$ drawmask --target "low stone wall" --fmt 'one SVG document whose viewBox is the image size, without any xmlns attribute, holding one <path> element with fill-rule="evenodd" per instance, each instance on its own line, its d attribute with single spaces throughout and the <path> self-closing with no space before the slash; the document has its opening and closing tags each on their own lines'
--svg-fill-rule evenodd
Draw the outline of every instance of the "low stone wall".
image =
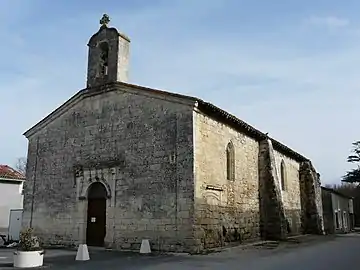
<svg viewBox="0 0 360 270">
<path fill-rule="evenodd" d="M 249 211 L 245 212 L 238 208 L 239 209 L 223 206 L 217 206 L 205 204 L 197 204 L 196 208 L 195 229 L 195 235 L 196 239 L 199 239 L 199 250 L 205 250 L 211 248 L 226 246 L 231 243 L 242 243 L 246 241 L 259 239 L 259 211 Z"/>
</svg>

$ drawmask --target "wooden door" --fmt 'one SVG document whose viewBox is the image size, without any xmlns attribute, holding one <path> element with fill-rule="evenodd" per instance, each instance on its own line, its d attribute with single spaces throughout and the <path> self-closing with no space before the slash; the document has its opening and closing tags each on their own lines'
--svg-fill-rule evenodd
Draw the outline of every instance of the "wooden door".
<svg viewBox="0 0 360 270">
<path fill-rule="evenodd" d="M 104 246 L 104 240 L 106 232 L 106 198 L 90 198 L 88 201 L 88 205 L 87 228 L 87 235 L 86 237 L 88 246 L 100 246 L 100 247 Z"/>
</svg>

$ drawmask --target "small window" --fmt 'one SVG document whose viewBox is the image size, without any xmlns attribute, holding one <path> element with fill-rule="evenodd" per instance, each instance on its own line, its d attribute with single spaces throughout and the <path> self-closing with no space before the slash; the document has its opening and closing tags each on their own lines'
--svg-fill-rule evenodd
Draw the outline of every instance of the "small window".
<svg viewBox="0 0 360 270">
<path fill-rule="evenodd" d="M 286 176 L 287 178 L 286 171 L 285 163 L 282 159 L 280 167 L 280 174 L 281 188 L 284 192 L 286 189 Z"/>
<path fill-rule="evenodd" d="M 227 180 L 234 181 L 235 179 L 235 151 L 232 142 L 229 142 L 226 149 L 226 157 L 227 175 Z"/>
<path fill-rule="evenodd" d="M 104 76 L 108 75 L 108 66 L 109 50 L 109 46 L 107 42 L 104 42 L 100 44 L 100 72 L 102 76 Z"/>
</svg>

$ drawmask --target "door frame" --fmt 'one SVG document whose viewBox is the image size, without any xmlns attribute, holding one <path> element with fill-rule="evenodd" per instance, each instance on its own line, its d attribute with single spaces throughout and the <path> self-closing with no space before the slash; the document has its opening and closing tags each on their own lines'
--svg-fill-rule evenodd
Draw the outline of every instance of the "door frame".
<svg viewBox="0 0 360 270">
<path fill-rule="evenodd" d="M 75 173 L 76 195 L 77 201 L 76 210 L 77 214 L 76 223 L 75 227 L 78 232 L 78 244 L 86 244 L 87 215 L 88 211 L 88 191 L 90 186 L 95 182 L 99 182 L 104 185 L 107 192 L 106 205 L 106 225 L 105 246 L 106 246 L 113 242 L 114 233 L 113 228 L 115 225 L 115 211 L 111 211 L 112 213 L 111 215 L 108 209 L 115 207 L 116 202 L 115 197 L 116 184 L 117 180 L 120 176 L 119 174 L 120 168 L 116 166 L 117 167 L 104 168 L 100 169 L 80 167 Z M 96 178 L 97 175 L 102 177 Z M 110 218 L 109 213 L 111 216 Z"/>
<path fill-rule="evenodd" d="M 106 233 L 106 220 L 107 222 L 106 213 L 106 202 L 108 193 L 106 187 L 101 181 L 96 181 L 89 185 L 87 192 L 87 203 L 88 207 L 86 217 L 86 245 L 100 246 L 98 247 L 104 246 Z M 93 217 L 96 220 L 92 221 Z M 98 180 L 100 178 L 94 177 Z"/>
</svg>

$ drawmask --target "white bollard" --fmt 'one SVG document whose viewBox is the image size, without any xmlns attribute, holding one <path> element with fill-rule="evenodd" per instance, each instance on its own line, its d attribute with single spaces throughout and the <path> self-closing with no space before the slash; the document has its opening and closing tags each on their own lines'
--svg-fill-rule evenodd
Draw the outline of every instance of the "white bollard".
<svg viewBox="0 0 360 270">
<path fill-rule="evenodd" d="M 88 248 L 86 244 L 80 244 L 78 248 L 76 258 L 75 260 L 78 261 L 85 261 L 90 260 L 88 249 Z"/>
<path fill-rule="evenodd" d="M 147 254 L 151 253 L 151 249 L 150 247 L 149 240 L 147 239 L 143 239 L 141 244 L 140 251 L 141 254 Z"/>
</svg>

